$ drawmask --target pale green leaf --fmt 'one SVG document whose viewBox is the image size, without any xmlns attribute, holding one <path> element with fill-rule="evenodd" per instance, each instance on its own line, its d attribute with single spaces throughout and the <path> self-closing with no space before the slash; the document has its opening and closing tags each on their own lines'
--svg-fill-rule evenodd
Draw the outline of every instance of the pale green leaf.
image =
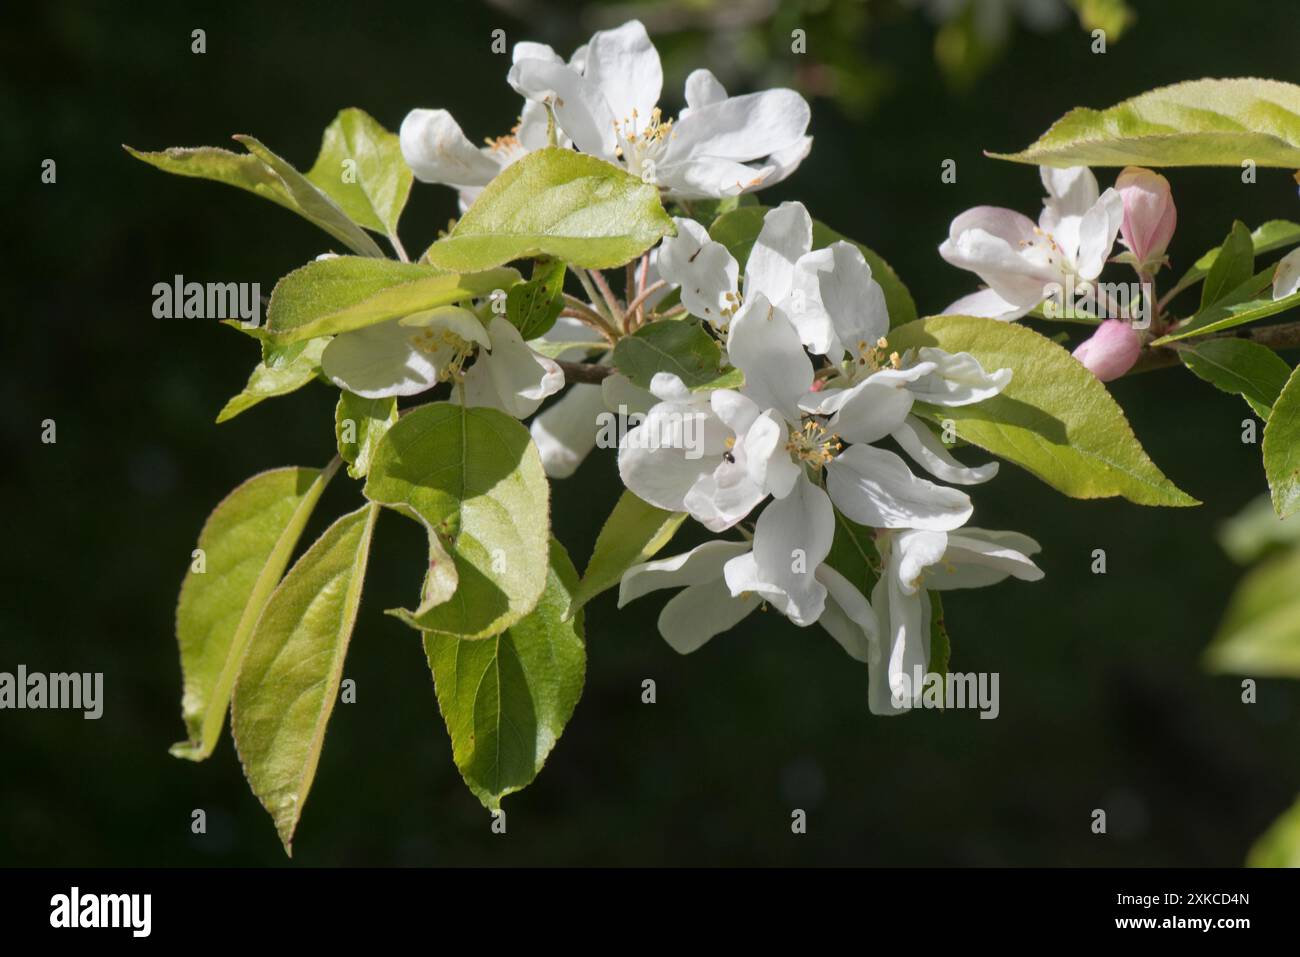
<svg viewBox="0 0 1300 957">
<path fill-rule="evenodd" d="M 822 249 L 840 240 L 850 242 L 861 251 L 872 272 L 873 278 L 881 285 L 892 327 L 917 319 L 916 306 L 909 291 L 891 267 L 874 251 L 862 244 L 848 238 L 819 221 L 813 220 L 812 249 Z M 769 208 L 764 206 L 746 206 L 721 215 L 709 228 L 710 238 L 726 246 L 743 270 L 753 245 L 761 231 L 763 219 Z"/>
<path fill-rule="evenodd" d="M 594 597 L 619 583 L 624 572 L 633 565 L 647 561 L 662 549 L 671 539 L 686 517 L 685 513 L 667 511 L 648 504 L 626 489 L 602 526 L 586 569 L 574 595 L 570 614 L 575 613 Z"/>
<path fill-rule="evenodd" d="M 510 289 L 507 298 L 507 318 L 519 331 L 522 338 L 527 341 L 543 336 L 553 327 L 563 307 L 563 285 L 567 267 L 561 261 L 539 261 L 534 267 L 531 280 L 517 284 Z"/>
<path fill-rule="evenodd" d="M 252 137 L 235 136 L 250 151 L 243 155 L 215 147 L 174 148 L 153 152 L 140 151 L 124 146 L 131 155 L 164 171 L 178 175 L 222 182 L 251 192 L 297 213 L 322 229 L 359 255 L 382 258 L 383 253 L 370 236 L 347 216 L 342 209 L 289 164 Z"/>
<path fill-rule="evenodd" d="M 357 108 L 349 108 L 340 112 L 324 133 L 321 149 L 306 178 L 328 195 L 357 223 L 364 227 L 389 235 L 395 235 L 400 217 L 410 192 L 413 176 L 402 155 L 398 136 L 388 131 L 367 113 Z"/>
<path fill-rule="evenodd" d="M 1254 258 L 1252 238 L 1246 226 L 1239 219 L 1233 225 L 1209 270 L 1203 283 L 1200 309 L 1203 310 L 1223 299 L 1242 284 L 1250 280 L 1254 272 Z"/>
<path fill-rule="evenodd" d="M 1262 450 L 1264 466 L 1275 510 L 1280 517 L 1286 518 L 1300 510 L 1300 375 L 1293 371 L 1272 409 L 1273 413 L 1264 429 Z"/>
<path fill-rule="evenodd" d="M 289 356 L 276 354 L 269 363 L 266 358 L 255 367 L 242 391 L 227 402 L 216 418 L 217 423 L 225 422 L 265 399 L 290 393 L 302 387 L 314 379 L 319 371 L 321 353 L 330 340 L 328 336 L 301 342 L 304 348 Z"/>
<path fill-rule="evenodd" d="M 1238 166 L 1250 160 L 1260 167 L 1300 168 L 1300 87 L 1286 82 L 1249 78 L 1191 80 L 1155 89 L 1104 110 L 1079 107 L 1066 114 L 1032 145 L 1019 153 L 987 155 L 997 158 L 1052 167 L 1091 166 Z"/>
<path fill-rule="evenodd" d="M 672 221 L 664 211 L 656 187 L 612 164 L 568 149 L 548 148 L 533 152 L 509 166 L 487 186 L 447 236 L 432 245 L 424 256 L 429 262 L 457 272 L 479 271 L 517 259 L 549 256 L 582 268 L 604 269 L 622 265 L 642 254 L 673 229 Z"/>
<path fill-rule="evenodd" d="M 1253 254 L 1257 257 L 1271 251 L 1300 243 L 1300 224 L 1283 220 L 1271 220 L 1262 224 L 1251 233 Z M 1221 248 L 1217 246 L 1201 256 L 1194 264 L 1178 281 L 1166 295 L 1171 298 L 1205 278 L 1218 256 Z"/>
<path fill-rule="evenodd" d="M 395 508 L 423 523 L 429 532 L 434 560 L 454 562 L 455 593 L 448 595 L 448 576 L 427 583 L 419 608 L 395 613 L 414 628 L 472 638 L 493 636 L 531 611 L 545 587 L 549 530 L 549 486 L 544 475 L 539 454 L 525 426 L 499 411 L 444 402 L 422 406 L 403 416 L 383 437 L 372 459 L 364 493 L 371 500 Z"/>
<path fill-rule="evenodd" d="M 348 473 L 353 478 L 363 478 L 367 473 L 375 448 L 399 415 L 395 398 L 391 397 L 372 399 L 359 396 L 342 389 L 336 408 L 336 438 L 340 456 L 349 464 Z"/>
<path fill-rule="evenodd" d="M 453 274 L 430 266 L 356 257 L 340 256 L 311 262 L 288 274 L 276 284 L 269 303 L 266 332 L 282 343 L 349 331 L 419 312 L 508 289 L 520 278 L 513 269 L 501 268 L 463 275 Z"/>
<path fill-rule="evenodd" d="M 1225 392 L 1241 395 L 1266 422 L 1272 414 L 1272 407 L 1291 373 L 1290 367 L 1273 350 L 1248 340 L 1233 338 L 1202 339 L 1179 349 L 1180 360 L 1196 375 Z"/>
<path fill-rule="evenodd" d="M 218 742 L 244 649 L 265 604 L 283 574 L 300 535 L 323 490 L 338 467 L 337 461 L 323 471 L 303 468 L 282 468 L 256 475 L 232 491 L 210 514 L 198 539 L 203 571 L 196 573 L 193 561 L 182 585 L 176 615 L 176 626 L 183 676 L 182 713 L 189 739 L 172 747 L 172 755 L 198 761 L 208 757 Z"/>
<path fill-rule="evenodd" d="M 1270 297 L 1259 297 L 1258 292 L 1268 288 L 1272 280 L 1273 267 L 1269 267 L 1249 279 L 1215 303 L 1169 333 L 1153 341 L 1152 345 L 1157 346 L 1223 331 L 1274 316 L 1300 305 L 1300 292 L 1275 300 Z"/>
<path fill-rule="evenodd" d="M 424 641 L 440 708 L 451 738 L 454 760 L 469 788 L 489 810 L 498 808 L 502 797 L 526 787 L 537 776 L 577 705 L 584 684 L 586 659 L 582 612 L 566 620 L 578 577 L 561 544 L 551 541 L 545 591 L 533 611 L 501 633 L 480 642 L 427 632 Z"/>
<path fill-rule="evenodd" d="M 238 676 L 232 707 L 232 732 L 249 786 L 271 815 L 286 852 L 291 855 L 292 839 L 315 775 L 326 727 L 339 693 L 344 661 L 358 610 L 377 507 L 370 503 L 334 522 L 300 558 L 273 593 L 257 623 Z"/>
<path fill-rule="evenodd" d="M 888 340 L 891 351 L 934 345 L 951 353 L 970 352 L 987 371 L 1010 367 L 1014 375 L 1001 395 L 967 407 L 915 407 L 937 423 L 951 418 L 961 438 L 1019 465 L 1068 496 L 1083 499 L 1120 496 L 1143 505 L 1187 506 L 1199 503 L 1171 483 L 1143 451 L 1123 413 L 1102 383 L 1060 346 L 1022 325 L 972 317 L 944 316 L 921 320 L 891 331 Z"/>
<path fill-rule="evenodd" d="M 1285 677 L 1300 678 L 1300 587 L 1300 548 L 1293 548 L 1264 561 L 1248 573 L 1236 590 L 1215 638 L 1206 652 L 1207 663 L 1212 670 L 1261 677 Z"/>
<path fill-rule="evenodd" d="M 678 376 L 689 389 L 739 388 L 743 383 L 743 374 L 737 369 L 723 367 L 723 353 L 716 339 L 697 321 L 659 321 L 642 326 L 633 335 L 620 338 L 611 354 L 614 367 L 637 386 L 648 389 L 655 374 L 665 372 Z"/>
<path fill-rule="evenodd" d="M 1298 801 L 1273 823 L 1251 848 L 1246 863 L 1248 867 L 1263 868 L 1300 868 L 1300 801 Z"/>
<path fill-rule="evenodd" d="M 1273 507 L 1270 496 L 1262 494 L 1221 526 L 1218 541 L 1231 558 L 1240 565 L 1255 561 L 1267 552 L 1282 546 L 1300 543 L 1300 513 L 1283 520 L 1278 517 Z"/>
</svg>

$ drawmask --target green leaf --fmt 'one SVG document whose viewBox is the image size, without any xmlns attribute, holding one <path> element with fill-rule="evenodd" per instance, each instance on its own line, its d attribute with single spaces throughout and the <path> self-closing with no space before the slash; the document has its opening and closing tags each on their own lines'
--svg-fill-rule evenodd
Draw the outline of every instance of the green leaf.
<svg viewBox="0 0 1300 957">
<path fill-rule="evenodd" d="M 488 809 L 496 810 L 504 796 L 522 789 L 534 780 L 562 733 L 579 700 L 585 677 L 586 655 L 583 633 L 583 613 L 565 620 L 577 585 L 577 574 L 561 544 L 551 540 L 545 590 L 534 611 L 503 632 L 485 640 L 473 641 L 428 632 L 423 641 L 434 678 L 438 702 L 451 738 L 454 759 L 468 787 Z"/>
<path fill-rule="evenodd" d="M 1271 220 L 1262 224 L 1251 233 L 1252 249 L 1255 257 L 1271 251 L 1300 243 L 1300 224 L 1283 220 Z M 1171 299 L 1205 277 L 1217 258 L 1221 247 L 1215 247 L 1204 254 L 1196 262 L 1177 282 L 1167 295 Z"/>
<path fill-rule="evenodd" d="M 368 114 L 356 107 L 340 112 L 324 133 L 320 152 L 306 178 L 336 202 L 351 219 L 362 226 L 391 236 L 396 234 L 398 222 L 412 186 L 413 175 L 402 156 L 398 135 L 388 131 Z"/>
<path fill-rule="evenodd" d="M 562 295 L 567 265 L 560 261 L 539 261 L 534 267 L 531 280 L 513 285 L 507 296 L 507 318 L 518 330 L 525 341 L 535 339 L 543 335 L 553 327 L 564 305 Z"/>
<path fill-rule="evenodd" d="M 1264 465 L 1276 513 L 1284 519 L 1300 510 L 1300 377 L 1293 371 L 1273 407 L 1273 412 L 1264 429 L 1262 450 Z"/>
<path fill-rule="evenodd" d="M 1052 167 L 1091 166 L 1240 166 L 1247 159 L 1262 167 L 1300 168 L 1300 86 L 1272 80 L 1238 78 L 1196 80 L 1158 88 L 1101 111 L 1082 107 L 1071 110 L 1026 150 L 1010 154 L 988 153 L 995 158 Z"/>
<path fill-rule="evenodd" d="M 1242 284 L 1250 280 L 1254 272 L 1254 257 L 1252 236 L 1243 222 L 1236 220 L 1208 272 L 1202 289 L 1201 306 L 1203 310 L 1218 302 Z"/>
<path fill-rule="evenodd" d="M 265 399 L 290 393 L 302 387 L 314 379 L 319 371 L 321 354 L 329 341 L 329 337 L 321 337 L 302 342 L 303 348 L 291 356 L 275 355 L 270 363 L 265 359 L 255 367 L 242 391 L 227 402 L 216 418 L 217 423 L 225 422 Z"/>
<path fill-rule="evenodd" d="M 1274 301 L 1271 296 L 1260 298 L 1257 294 L 1271 284 L 1274 267 L 1269 267 L 1249 279 L 1211 306 L 1193 317 L 1170 333 L 1153 341 L 1152 345 L 1158 346 L 1229 329 L 1274 316 L 1300 305 L 1300 292 Z"/>
<path fill-rule="evenodd" d="M 1207 665 L 1213 671 L 1245 674 L 1255 676 L 1300 678 L 1300 590 L 1295 586 L 1300 579 L 1300 548 L 1294 548 L 1266 560 L 1247 574 L 1233 595 L 1223 621 L 1215 638 L 1206 652 Z"/>
<path fill-rule="evenodd" d="M 358 611 L 377 506 L 368 504 L 334 522 L 300 558 L 273 593 L 257 625 L 241 667 L 232 705 L 232 732 L 249 786 L 272 817 L 286 853 L 291 855 L 292 838 L 314 778 L 327 724 L 338 696 L 346 652 Z"/>
<path fill-rule="evenodd" d="M 1180 349 L 1179 356 L 1186 367 L 1199 377 L 1225 392 L 1241 395 L 1266 422 L 1272 414 L 1272 407 L 1291 373 L 1291 367 L 1272 350 L 1255 342 L 1236 338 L 1217 338 L 1200 340 Z"/>
<path fill-rule="evenodd" d="M 396 399 L 392 397 L 373 399 L 361 397 L 342 389 L 336 408 L 336 438 L 340 456 L 349 465 L 348 472 L 351 477 L 359 479 L 366 476 L 376 447 L 388 430 L 399 419 Z"/>
<path fill-rule="evenodd" d="M 1142 505 L 1188 506 L 1199 503 L 1172 484 L 1146 455 L 1119 407 L 1102 383 L 1060 346 L 1022 325 L 983 318 L 944 316 L 921 320 L 891 331 L 888 338 L 891 350 L 933 345 L 952 353 L 970 352 L 986 370 L 1013 369 L 1010 385 L 998 396 L 971 406 L 942 408 L 917 405 L 915 409 L 937 422 L 952 419 L 961 438 L 1019 465 L 1068 496 L 1083 499 L 1119 496 Z"/>
<path fill-rule="evenodd" d="M 390 428 L 374 452 L 364 494 L 372 501 L 393 507 L 426 525 L 435 563 L 420 606 L 416 610 L 393 612 L 413 628 L 471 638 L 492 637 L 530 612 L 545 588 L 549 531 L 549 490 L 538 451 L 525 427 L 500 411 L 442 402 L 415 408 Z M 450 560 L 457 584 L 451 595 L 446 566 Z"/>
<path fill-rule="evenodd" d="M 429 262 L 459 272 L 482 270 L 518 259 L 549 256 L 583 268 L 606 269 L 631 261 L 673 230 L 672 222 L 662 207 L 656 187 L 604 161 L 566 149 L 548 148 L 533 152 L 509 166 L 487 186 L 447 236 L 432 245 L 425 255 Z"/>
<path fill-rule="evenodd" d="M 927 671 L 946 676 L 949 670 L 951 655 L 951 643 L 949 634 L 946 628 L 945 618 L 940 593 L 936 591 L 928 591 L 928 596 L 931 606 L 931 651 Z"/>
<path fill-rule="evenodd" d="M 864 596 L 870 596 L 879 576 L 880 560 L 874 541 L 874 530 L 850 520 L 835 508 L 835 529 L 831 549 L 824 562 L 842 575 L 860 590 Z"/>
<path fill-rule="evenodd" d="M 132 156 L 169 173 L 221 182 L 249 191 L 297 213 L 324 230 L 353 251 L 363 256 L 383 258 L 383 252 L 369 235 L 348 217 L 340 207 L 289 164 L 252 137 L 235 136 L 250 152 L 241 155 L 228 150 L 213 147 L 173 148 L 155 152 L 138 151 L 128 146 L 123 147 Z"/>
<path fill-rule="evenodd" d="M 1265 494 L 1255 499 L 1222 526 L 1218 535 L 1220 544 L 1232 559 L 1239 564 L 1247 564 L 1280 547 L 1300 543 L 1300 515 L 1294 515 L 1287 519 L 1281 519 L 1277 516 L 1269 496 Z"/>
<path fill-rule="evenodd" d="M 892 327 L 917 320 L 917 310 L 911 294 L 891 267 L 876 253 L 866 246 L 848 238 L 819 221 L 813 220 L 812 249 L 822 249 L 840 240 L 850 242 L 860 250 L 871 269 L 873 277 L 882 287 Z M 763 219 L 771 207 L 759 206 L 746 206 L 724 214 L 714 221 L 709 230 L 710 238 L 726 246 L 743 270 L 753 245 L 761 231 Z"/>
<path fill-rule="evenodd" d="M 392 319 L 508 289 L 520 278 L 515 270 L 502 268 L 460 275 L 429 266 L 342 256 L 314 261 L 286 275 L 275 285 L 268 308 L 266 332 L 282 343 L 349 331 Z"/>
<path fill-rule="evenodd" d="M 1275 821 L 1269 829 L 1251 848 L 1246 863 L 1248 867 L 1263 868 L 1300 868 L 1300 800 Z"/>
<path fill-rule="evenodd" d="M 176 615 L 176 629 L 183 675 L 182 713 L 189 739 L 170 748 L 173 755 L 197 761 L 209 756 L 217 744 L 247 641 L 267 601 L 284 572 L 297 541 L 322 492 L 338 467 L 336 462 L 323 471 L 289 467 L 256 474 L 231 492 L 210 514 L 198 539 L 204 570 L 196 573 L 193 563 L 182 584 Z"/>
<path fill-rule="evenodd" d="M 656 321 L 641 327 L 633 335 L 620 338 L 612 353 L 613 366 L 637 386 L 648 389 L 655 373 L 666 372 L 677 375 L 689 389 L 739 388 L 743 383 L 743 374 L 736 368 L 723 368 L 723 353 L 718 343 L 698 321 Z"/>
<path fill-rule="evenodd" d="M 570 616 L 596 596 L 619 583 L 624 572 L 631 566 L 649 560 L 669 542 L 686 517 L 686 513 L 665 511 L 649 504 L 625 489 L 601 529 L 583 577 L 574 594 Z"/>
</svg>

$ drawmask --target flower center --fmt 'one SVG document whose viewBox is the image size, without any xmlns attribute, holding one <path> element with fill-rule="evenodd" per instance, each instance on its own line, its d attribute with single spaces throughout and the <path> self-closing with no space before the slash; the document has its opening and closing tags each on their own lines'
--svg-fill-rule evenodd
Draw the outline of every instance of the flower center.
<svg viewBox="0 0 1300 957">
<path fill-rule="evenodd" d="M 640 127 L 638 112 L 634 109 L 630 118 L 613 121 L 618 143 L 615 150 L 617 156 L 623 160 L 629 171 L 644 178 L 650 173 L 649 182 L 653 182 L 653 167 L 666 148 L 668 140 L 672 137 L 673 119 L 663 120 L 660 108 L 656 107 L 652 110 L 648 123 Z"/>
<path fill-rule="evenodd" d="M 809 418 L 800 429 L 791 432 L 786 448 L 797 461 L 809 464 L 814 468 L 820 468 L 828 464 L 843 447 L 840 437 L 828 429 L 822 423 Z"/>
<path fill-rule="evenodd" d="M 417 331 L 409 337 L 409 343 L 416 350 L 430 356 L 438 371 L 440 382 L 458 377 L 467 358 L 472 354 L 475 344 L 466 340 L 447 328 L 425 327 Z"/>
</svg>

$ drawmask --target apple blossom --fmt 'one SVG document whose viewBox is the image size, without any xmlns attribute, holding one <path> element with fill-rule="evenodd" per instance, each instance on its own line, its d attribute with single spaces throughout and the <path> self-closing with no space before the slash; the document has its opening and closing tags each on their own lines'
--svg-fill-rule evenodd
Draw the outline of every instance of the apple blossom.
<svg viewBox="0 0 1300 957">
<path fill-rule="evenodd" d="M 1123 216 L 1120 231 L 1122 241 L 1129 251 L 1139 272 L 1145 274 L 1153 273 L 1163 264 L 1165 253 L 1176 227 L 1177 213 L 1168 181 L 1164 176 L 1147 169 L 1127 166 L 1116 179 L 1115 188 L 1122 198 Z"/>
<path fill-rule="evenodd" d="M 1106 382 L 1122 376 L 1132 368 L 1139 356 L 1142 346 L 1141 338 L 1127 321 L 1111 319 L 1102 322 L 1092 336 L 1074 350 L 1073 355 L 1101 381 Z"/>
</svg>

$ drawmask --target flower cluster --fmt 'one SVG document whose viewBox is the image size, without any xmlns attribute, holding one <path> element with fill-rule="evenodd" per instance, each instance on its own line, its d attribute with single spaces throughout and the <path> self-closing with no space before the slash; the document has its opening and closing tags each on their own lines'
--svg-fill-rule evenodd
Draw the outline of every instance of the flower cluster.
<svg viewBox="0 0 1300 957">
<path fill-rule="evenodd" d="M 675 232 L 642 260 L 624 308 L 642 312 L 674 293 L 681 302 L 665 321 L 699 321 L 721 347 L 725 366 L 744 375 L 740 387 L 692 389 L 672 372 L 656 373 L 646 391 L 614 371 L 598 385 L 580 382 L 533 420 L 531 431 L 550 477 L 569 476 L 596 444 L 597 417 L 607 410 L 636 411 L 642 419 L 619 443 L 618 470 L 629 491 L 658 508 L 687 513 L 711 532 L 740 535 L 629 568 L 621 580 L 620 606 L 655 589 L 681 588 L 659 615 L 659 630 L 674 649 L 689 653 L 761 607 L 771 607 L 800 627 L 819 623 L 852 657 L 869 665 L 871 710 L 891 715 L 914 705 L 924 689 L 907 685 L 915 667 L 930 667 L 930 591 L 988 585 L 1010 576 L 1032 581 L 1043 574 L 1031 560 L 1039 545 L 1025 535 L 971 528 L 972 502 L 960 488 L 991 480 L 998 465 L 964 466 L 913 403 L 935 408 L 971 405 L 1000 394 L 1011 379 L 1010 369 L 984 370 L 973 355 L 926 347 L 900 352 L 889 347 L 890 322 L 884 293 L 858 246 L 842 241 L 814 250 L 812 218 L 801 203 L 788 202 L 768 211 L 743 266 L 690 215 L 674 217 Z M 446 110 L 415 110 L 401 125 L 401 151 L 418 179 L 454 186 L 465 209 L 496 174 L 534 149 L 554 144 L 598 157 L 658 185 L 665 201 L 687 211 L 691 200 L 732 198 L 784 180 L 810 151 L 808 104 L 790 89 L 730 97 L 707 69 L 690 74 L 680 115 L 669 121 L 658 104 L 663 79 L 659 58 L 642 25 L 636 21 L 597 34 L 567 60 L 541 44 L 517 43 L 508 82 L 526 99 L 513 133 L 475 148 Z M 592 296 L 592 315 L 569 309 L 544 339 L 525 344 L 504 319 L 485 321 L 472 310 L 445 309 L 338 337 L 323 357 L 325 374 L 360 395 L 405 395 L 433 385 L 477 346 L 481 356 L 465 375 L 480 384 L 464 401 L 494 405 L 522 418 L 564 385 L 549 356 L 590 355 L 600 297 Z M 1020 316 L 1033 307 L 1045 276 L 1096 275 L 1119 226 L 1122 208 L 1112 191 L 1099 198 L 1090 175 L 1052 176 L 1051 229 L 1040 230 L 1010 213 L 982 219 L 972 210 L 943 253 L 980 273 Z M 861 535 L 873 558 L 853 581 L 827 563 L 840 527 Z M 1035 265 L 981 271 L 990 246 L 1007 245 L 993 260 Z M 609 342 L 595 350 L 597 363 L 610 363 Z M 907 459 L 943 483 L 917 477 Z"/>
</svg>

